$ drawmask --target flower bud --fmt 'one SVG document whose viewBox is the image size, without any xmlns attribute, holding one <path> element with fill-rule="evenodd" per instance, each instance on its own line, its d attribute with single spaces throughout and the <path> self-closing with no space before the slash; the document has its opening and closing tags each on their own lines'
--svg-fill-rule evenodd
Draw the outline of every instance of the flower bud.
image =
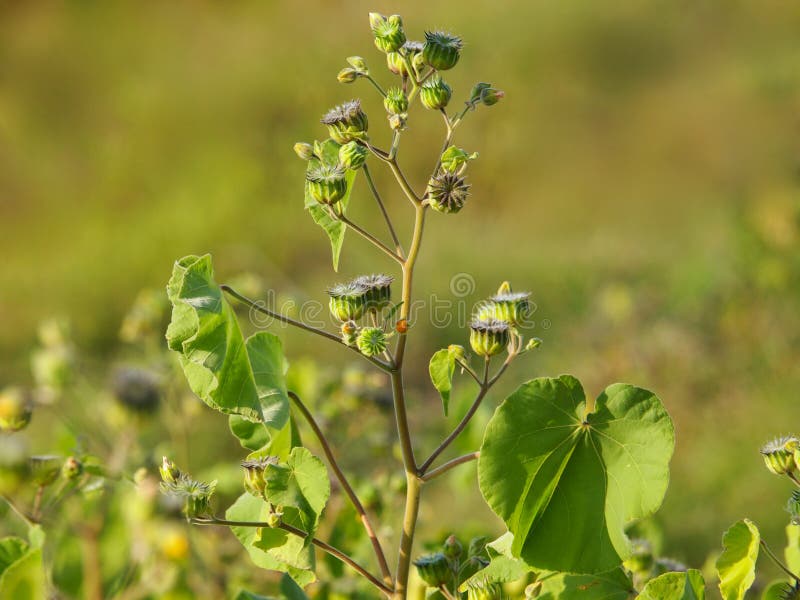
<svg viewBox="0 0 800 600">
<path fill-rule="evenodd" d="M 263 499 L 266 485 L 264 474 L 268 467 L 279 462 L 277 457 L 273 456 L 266 456 L 264 457 L 254 458 L 243 461 L 241 464 L 244 470 L 244 488 L 252 495 Z"/>
<path fill-rule="evenodd" d="M 474 352 L 480 356 L 491 357 L 503 351 L 508 344 L 510 335 L 509 325 L 505 322 L 494 319 L 476 319 L 471 323 L 470 344 Z"/>
<path fill-rule="evenodd" d="M 361 353 L 368 357 L 376 356 L 384 352 L 387 346 L 386 334 L 383 330 L 377 327 L 365 327 L 359 333 L 356 341 L 357 346 Z"/>
<path fill-rule="evenodd" d="M 165 456 L 162 459 L 162 463 L 159 468 L 159 472 L 162 480 L 165 483 L 174 483 L 181 477 L 181 472 L 177 467 L 173 461 L 172 461 Z"/>
<path fill-rule="evenodd" d="M 462 345 L 450 344 L 448 348 L 449 353 L 457 359 L 455 360 L 464 361 L 466 358 L 466 354 L 465 349 Z"/>
<path fill-rule="evenodd" d="M 326 113 L 321 120 L 322 124 L 327 126 L 330 137 L 341 144 L 358 139 L 365 139 L 368 128 L 368 122 L 367 115 L 362 111 L 360 100 L 355 99 L 335 107 Z"/>
<path fill-rule="evenodd" d="M 463 548 L 461 544 L 455 536 L 456 535 L 450 535 L 446 540 L 443 546 L 443 552 L 447 558 L 452 561 L 460 558 L 463 552 Z"/>
<path fill-rule="evenodd" d="M 505 92 L 498 90 L 494 88 L 489 88 L 484 90 L 481 94 L 480 99 L 482 103 L 486 106 L 492 106 L 498 102 L 505 97 Z"/>
<path fill-rule="evenodd" d="M 503 282 L 498 290 L 497 294 L 493 296 L 478 309 L 477 316 L 480 319 L 494 319 L 505 322 L 514 327 L 522 325 L 530 314 L 531 308 L 529 300 L 530 292 L 512 292 L 509 282 Z"/>
<path fill-rule="evenodd" d="M 373 274 L 371 275 L 363 275 L 356 278 L 353 283 L 362 287 L 365 292 L 365 309 L 377 312 L 391 306 L 391 285 L 393 277 L 383 274 Z"/>
<path fill-rule="evenodd" d="M 342 68 L 337 75 L 337 80 L 341 83 L 346 84 L 355 82 L 359 76 L 358 72 L 352 68 Z"/>
<path fill-rule="evenodd" d="M 394 131 L 401 131 L 405 130 L 407 119 L 405 114 L 395 114 L 389 116 L 389 122 L 390 128 Z"/>
<path fill-rule="evenodd" d="M 465 178 L 453 173 L 445 172 L 441 172 L 429 181 L 425 197 L 433 209 L 439 212 L 447 214 L 459 212 L 463 207 L 469 195 L 470 185 L 466 183 Z"/>
<path fill-rule="evenodd" d="M 497 583 L 493 583 L 486 581 L 488 582 L 474 582 L 468 585 L 467 590 L 467 600 L 502 600 L 503 596 L 502 591 L 502 587 Z"/>
<path fill-rule="evenodd" d="M 309 193 L 314 200 L 321 204 L 331 205 L 335 204 L 344 197 L 347 191 L 347 183 L 344 170 L 337 166 L 331 166 L 323 164 L 319 166 L 309 170 L 306 175 L 306 179 Z"/>
<path fill-rule="evenodd" d="M 67 458 L 62 467 L 62 476 L 68 480 L 73 480 L 79 477 L 83 474 L 84 468 L 83 464 L 80 460 L 73 456 Z"/>
<path fill-rule="evenodd" d="M 342 339 L 343 343 L 349 347 L 355 347 L 357 338 L 358 328 L 355 322 L 350 320 L 343 323 L 341 327 L 341 331 Z"/>
<path fill-rule="evenodd" d="M 446 556 L 442 552 L 421 556 L 413 562 L 421 579 L 430 587 L 435 588 L 450 584 L 453 578 L 453 574 Z"/>
<path fill-rule="evenodd" d="M 425 44 L 423 50 L 423 56 L 425 63 L 437 70 L 447 70 L 453 68 L 458 62 L 463 43 L 460 37 L 441 31 L 425 32 Z"/>
<path fill-rule="evenodd" d="M 767 468 L 776 475 L 791 474 L 796 468 L 794 457 L 794 452 L 800 445 L 800 440 L 793 436 L 785 436 L 774 440 L 764 445 L 761 450 Z"/>
<path fill-rule="evenodd" d="M 32 414 L 32 406 L 29 397 L 22 389 L 14 387 L 10 387 L 0 391 L 0 432 L 14 432 L 22 430 L 29 424 Z"/>
<path fill-rule="evenodd" d="M 360 168 L 365 164 L 368 153 L 368 151 L 366 147 L 354 141 L 351 141 L 341 146 L 339 150 L 339 161 L 342 167 L 352 170 L 356 170 Z"/>
<path fill-rule="evenodd" d="M 384 100 L 384 106 L 389 114 L 404 114 L 408 111 L 409 103 L 406 95 L 401 88 L 394 87 L 387 90 L 387 94 Z"/>
<path fill-rule="evenodd" d="M 535 349 L 541 346 L 542 342 L 543 341 L 539 338 L 531 338 L 527 343 L 524 350 L 529 351 Z"/>
<path fill-rule="evenodd" d="M 302 159 L 307 161 L 314 157 L 314 148 L 311 144 L 303 142 L 297 142 L 293 147 L 294 150 L 298 157 Z"/>
<path fill-rule="evenodd" d="M 330 297 L 329 306 L 331 313 L 340 321 L 345 322 L 359 319 L 362 315 L 364 310 L 367 298 L 367 291 L 364 286 L 355 281 L 335 285 L 326 291 Z"/>
<path fill-rule="evenodd" d="M 478 157 L 478 153 L 469 154 L 461 148 L 451 145 L 441 154 L 441 166 L 442 170 L 452 173 L 458 172 L 468 161 L 476 159 Z"/>
<path fill-rule="evenodd" d="M 369 17 L 371 29 L 373 30 L 375 44 L 378 49 L 385 53 L 396 52 L 402 47 L 406 40 L 401 17 L 398 15 L 393 15 L 386 17 L 377 13 L 370 13 Z"/>
<path fill-rule="evenodd" d="M 32 479 L 37 486 L 45 487 L 51 485 L 57 478 L 61 470 L 62 466 L 61 458 L 54 455 L 40 455 L 30 457 L 30 463 Z"/>
<path fill-rule="evenodd" d="M 452 95 L 452 90 L 446 82 L 437 75 L 435 75 L 426 80 L 419 89 L 420 100 L 425 107 L 432 110 L 440 110 L 446 107 L 449 102 Z"/>
<path fill-rule="evenodd" d="M 359 56 L 351 56 L 345 60 L 360 74 L 368 75 L 369 71 L 365 59 Z"/>
<path fill-rule="evenodd" d="M 469 104 L 474 105 L 481 101 L 481 98 L 485 90 L 491 89 L 491 84 L 483 82 L 478 82 L 480 83 L 475 84 L 471 91 L 470 96 Z"/>
</svg>

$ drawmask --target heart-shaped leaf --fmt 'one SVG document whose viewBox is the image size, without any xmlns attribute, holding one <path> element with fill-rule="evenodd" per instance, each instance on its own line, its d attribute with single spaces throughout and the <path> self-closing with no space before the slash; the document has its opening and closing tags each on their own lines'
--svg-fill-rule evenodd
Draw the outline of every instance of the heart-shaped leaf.
<svg viewBox="0 0 800 600">
<path fill-rule="evenodd" d="M 650 515 L 660 506 L 669 481 L 668 465 L 674 448 L 674 432 L 671 420 L 659 399 L 652 392 L 624 384 L 614 384 L 605 390 L 589 411 L 581 384 L 570 375 L 557 378 L 539 378 L 523 384 L 498 407 L 486 430 L 478 466 L 481 492 L 489 505 L 514 535 L 511 552 L 533 568 L 576 573 L 602 573 L 617 567 L 631 553 L 624 529 L 630 522 Z"/>
<path fill-rule="evenodd" d="M 638 597 L 639 600 L 705 600 L 704 578 L 699 570 L 690 570 L 686 572 L 671 572 L 665 573 L 648 582 Z"/>
<path fill-rule="evenodd" d="M 563 573 L 544 573 L 539 575 L 540 585 L 538 600 L 627 600 L 633 597 L 635 593 L 633 586 L 628 576 L 620 567 L 609 572 L 590 575 L 582 575 Z"/>
<path fill-rule="evenodd" d="M 192 390 L 209 406 L 224 413 L 238 415 L 247 420 L 261 423 L 280 430 L 288 420 L 289 404 L 285 381 L 286 364 L 280 340 L 269 332 L 258 332 L 245 341 L 233 311 L 213 277 L 213 271 L 210 254 L 202 257 L 188 256 L 176 262 L 167 290 L 173 309 L 166 337 L 170 348 L 178 353 L 182 367 Z"/>
<path fill-rule="evenodd" d="M 754 523 L 747 519 L 742 519 L 729 528 L 722 537 L 723 551 L 716 563 L 716 568 L 720 579 L 719 587 L 723 600 L 742 600 L 755 579 L 755 567 L 759 552 L 760 534 Z"/>
</svg>

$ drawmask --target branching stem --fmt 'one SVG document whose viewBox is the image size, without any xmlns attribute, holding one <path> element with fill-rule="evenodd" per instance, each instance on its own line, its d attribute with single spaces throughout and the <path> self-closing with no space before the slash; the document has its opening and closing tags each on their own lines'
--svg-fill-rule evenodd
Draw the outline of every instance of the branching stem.
<svg viewBox="0 0 800 600">
<path fill-rule="evenodd" d="M 480 452 L 476 451 L 453 459 L 436 468 L 429 471 L 419 478 L 424 482 L 429 481 L 437 477 L 462 464 L 476 460 L 480 457 Z"/>
<path fill-rule="evenodd" d="M 772 551 L 763 539 L 761 539 L 760 544 L 763 549 L 771 560 L 784 572 L 798 583 L 800 583 L 800 578 L 791 571 Z"/>
<path fill-rule="evenodd" d="M 336 213 L 333 209 L 329 207 L 329 214 L 334 220 L 338 220 L 354 230 L 365 239 L 398 263 L 402 265 L 404 261 L 402 257 L 397 254 L 374 236 L 356 224 L 343 213 Z"/>
<path fill-rule="evenodd" d="M 368 166 L 364 163 L 363 168 L 364 174 L 371 192 L 379 207 L 386 223 L 394 244 L 397 255 L 402 258 L 404 255 L 404 251 L 394 228 L 390 217 L 388 213 L 377 189 Z"/>
</svg>

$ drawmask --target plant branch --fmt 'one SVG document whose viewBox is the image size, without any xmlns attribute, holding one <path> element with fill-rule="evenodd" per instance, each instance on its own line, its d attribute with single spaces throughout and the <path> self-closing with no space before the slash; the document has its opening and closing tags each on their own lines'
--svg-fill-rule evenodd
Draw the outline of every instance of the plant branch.
<svg viewBox="0 0 800 600">
<path fill-rule="evenodd" d="M 798 487 L 800 487 L 800 479 L 792 472 L 788 472 L 787 475 L 795 484 Z"/>
<path fill-rule="evenodd" d="M 24 513 L 11 499 L 4 495 L 0 497 L 6 502 L 11 510 L 28 526 L 38 523 L 37 522 Z"/>
<path fill-rule="evenodd" d="M 481 453 L 476 451 L 468 454 L 457 457 L 430 471 L 420 477 L 423 482 L 427 482 L 462 464 L 478 459 Z"/>
<path fill-rule="evenodd" d="M 395 245 L 395 249 L 398 256 L 403 257 L 404 253 L 403 249 L 392 223 L 390 217 L 380 196 L 372 178 L 371 173 L 366 164 L 364 164 L 363 167 L 364 174 L 371 192 L 377 203 L 382 213 L 393 241 Z"/>
<path fill-rule="evenodd" d="M 394 367 L 380 360 L 373 357 L 368 357 L 361 353 L 357 348 L 348 346 L 338 337 L 324 330 L 309 326 L 301 322 L 272 311 L 260 305 L 248 298 L 237 292 L 228 285 L 222 284 L 220 289 L 248 306 L 252 309 L 271 317 L 283 323 L 294 326 L 306 331 L 313 333 L 337 343 L 355 352 L 379 368 L 387 372 L 391 372 Z"/>
<path fill-rule="evenodd" d="M 346 225 L 350 227 L 365 239 L 398 263 L 402 265 L 404 261 L 402 257 L 397 254 L 382 242 L 361 227 L 357 225 L 342 213 L 338 215 L 332 208 L 328 207 L 329 213 L 333 219 L 338 220 Z"/>
<path fill-rule="evenodd" d="M 346 554 L 340 550 L 316 538 L 311 537 L 311 542 L 317 547 L 330 554 L 354 569 L 388 596 L 392 593 L 392 589 L 370 573 Z M 270 524 L 266 522 L 234 521 L 213 517 L 209 518 L 190 518 L 189 521 L 194 524 L 203 525 L 215 525 L 233 527 L 246 527 L 269 528 Z M 292 534 L 302 538 L 309 538 L 309 534 L 302 530 L 287 524 L 282 523 L 277 527 Z"/>
<path fill-rule="evenodd" d="M 457 360 L 457 364 L 473 378 L 479 386 L 483 386 L 483 382 L 474 370 L 465 362 Z"/>
<path fill-rule="evenodd" d="M 370 81 L 370 82 L 377 90 L 383 97 L 386 97 L 386 93 L 383 89 L 371 75 L 365 75 L 365 78 Z"/>
<path fill-rule="evenodd" d="M 793 579 L 800 584 L 800 578 L 796 575 L 774 554 L 766 543 L 762 538 L 759 543 L 766 553 L 771 560 L 783 571 Z"/>
<path fill-rule="evenodd" d="M 385 584 L 391 585 L 392 577 L 382 547 L 364 507 L 336 461 L 329 443 L 313 416 L 297 394 L 289 390 L 288 394 L 304 417 L 315 434 L 332 469 L 359 516 L 372 544 Z"/>
</svg>

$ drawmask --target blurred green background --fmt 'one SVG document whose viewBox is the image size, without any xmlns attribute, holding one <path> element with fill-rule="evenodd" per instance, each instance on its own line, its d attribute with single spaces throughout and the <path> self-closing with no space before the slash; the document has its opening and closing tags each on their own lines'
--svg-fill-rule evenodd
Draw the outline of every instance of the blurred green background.
<svg viewBox="0 0 800 600">
<path fill-rule="evenodd" d="M 505 389 L 524 378 L 568 372 L 580 377 L 591 396 L 618 379 L 656 390 L 674 417 L 678 434 L 671 486 L 659 518 L 666 531 L 666 552 L 698 567 L 718 545 L 721 533 L 732 521 L 750 515 L 779 548 L 787 518 L 781 509 L 790 489 L 764 469 L 757 448 L 771 436 L 793 432 L 800 389 L 800 146 L 797 139 L 800 109 L 800 4 L 780 1 L 624 2 L 609 3 L 517 2 L 146 2 L 0 3 L 0 357 L 0 384 L 26 382 L 37 322 L 55 314 L 70 318 L 78 345 L 95 359 L 98 372 L 117 341 L 120 320 L 140 289 L 165 285 L 174 259 L 189 253 L 213 253 L 219 281 L 250 271 L 287 298 L 322 300 L 324 286 L 352 275 L 392 268 L 359 238 L 347 238 L 339 275 L 331 271 L 328 241 L 302 210 L 303 163 L 291 152 L 294 141 L 324 138 L 319 116 L 334 104 L 361 95 L 379 146 L 389 140 L 379 100 L 367 84 L 339 85 L 334 77 L 348 55 L 362 54 L 384 84 L 390 83 L 367 27 L 367 11 L 400 12 L 412 36 L 439 25 L 465 36 L 463 61 L 449 78 L 458 104 L 476 81 L 490 81 L 508 94 L 501 104 L 469 115 L 455 141 L 481 157 L 470 167 L 473 196 L 458 216 L 430 215 L 415 289 L 450 299 L 452 276 L 467 272 L 476 284 L 470 303 L 490 294 L 504 278 L 534 294 L 538 335 L 546 341 L 542 350 L 511 368 Z M 427 359 L 442 344 L 466 341 L 463 329 L 435 329 L 422 322 L 414 329 L 411 407 L 417 432 L 441 420 L 438 398 L 426 379 Z M 420 190 L 444 135 L 439 116 L 416 109 L 399 160 Z M 326 365 L 346 365 L 351 359 L 327 345 L 284 331 L 290 359 L 312 355 Z M 404 236 L 408 235 L 411 211 L 383 171 L 376 179 Z M 354 219 L 380 233 L 383 224 L 361 181 L 352 204 Z M 477 520 L 496 530 L 498 522 L 470 496 L 446 518 Z M 433 502 L 424 508 L 423 523 L 443 522 Z M 208 438 L 226 430 L 225 421 L 212 414 Z M 209 439 L 191 439 L 190 447 L 203 448 Z M 238 458 L 234 444 L 224 447 L 232 461 Z"/>
</svg>

